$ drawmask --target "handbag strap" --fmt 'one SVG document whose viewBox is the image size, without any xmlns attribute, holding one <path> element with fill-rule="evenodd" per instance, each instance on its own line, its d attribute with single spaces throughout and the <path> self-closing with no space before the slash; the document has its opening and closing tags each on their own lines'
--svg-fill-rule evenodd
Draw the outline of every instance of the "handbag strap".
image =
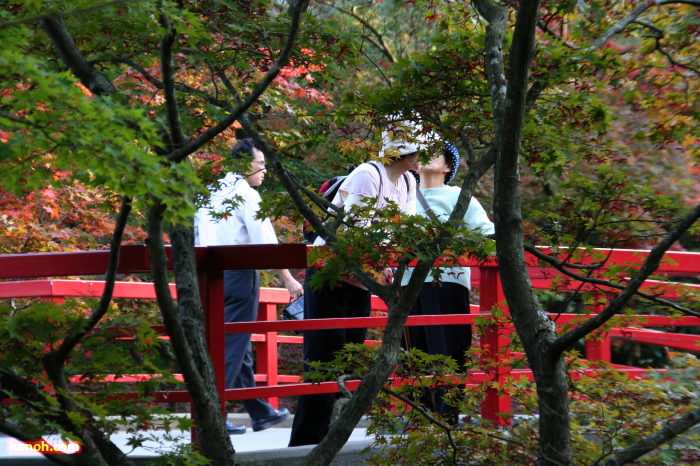
<svg viewBox="0 0 700 466">
<path fill-rule="evenodd" d="M 425 198 L 419 189 L 416 190 L 416 195 L 419 201 L 430 218 L 434 221 L 439 222 L 439 220 L 428 204 Z"/>
</svg>

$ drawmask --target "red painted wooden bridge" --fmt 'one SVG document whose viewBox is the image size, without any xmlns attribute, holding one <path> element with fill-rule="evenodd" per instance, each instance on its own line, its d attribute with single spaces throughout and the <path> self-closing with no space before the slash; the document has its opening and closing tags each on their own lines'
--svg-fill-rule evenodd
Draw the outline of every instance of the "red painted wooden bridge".
<svg viewBox="0 0 700 466">
<path fill-rule="evenodd" d="M 302 337 L 278 334 L 295 330 L 362 327 L 384 327 L 387 317 L 372 317 L 356 319 L 324 319 L 304 321 L 278 320 L 278 306 L 288 302 L 289 297 L 285 289 L 262 288 L 258 322 L 223 324 L 223 271 L 227 269 L 301 269 L 307 266 L 307 246 L 298 244 L 280 245 L 196 247 L 196 259 L 201 293 L 206 315 L 206 332 L 222 403 L 229 400 L 264 397 L 277 406 L 278 398 L 303 394 L 338 392 L 335 382 L 317 384 L 301 383 L 299 374 L 279 374 L 278 369 L 278 344 L 302 344 Z M 59 302 L 70 297 L 100 297 L 104 284 L 96 280 L 83 280 L 76 278 L 105 274 L 109 251 L 84 251 L 78 252 L 30 254 L 0 256 L 0 298 L 39 298 Z M 610 347 L 612 339 L 622 339 L 700 353 L 700 336 L 651 330 L 646 327 L 675 328 L 685 326 L 700 326 L 700 318 L 653 316 L 630 316 L 626 327 L 613 329 L 600 340 L 587 340 L 585 356 L 592 361 L 611 361 Z M 495 305 L 507 312 L 495 261 L 481 263 L 462 261 L 473 268 L 473 284 L 479 287 L 480 305 L 472 305 L 469 315 L 429 316 L 410 316 L 406 325 L 471 324 L 479 317 L 488 317 Z M 257 388 L 224 390 L 224 334 L 228 332 L 253 333 L 257 364 Z M 507 324 L 491 326 L 479 339 L 482 354 L 495 362 L 489 371 L 469 373 L 474 384 L 489 379 L 503 382 L 509 376 L 532 376 L 527 369 L 513 370 L 497 362 L 509 356 L 506 351 L 513 328 Z M 700 276 L 700 253 L 668 252 L 656 275 L 672 276 Z M 541 265 L 534 257 L 526 255 L 533 287 L 547 290 L 555 280 L 560 288 L 581 290 L 591 287 L 572 280 L 562 280 L 559 271 Z M 151 272 L 146 246 L 123 246 L 118 274 L 138 274 Z M 647 292 L 670 300 L 678 299 L 683 291 L 700 291 L 700 285 L 651 281 L 644 284 Z M 152 283 L 136 282 L 116 282 L 114 298 L 155 299 Z M 482 416 L 497 423 L 504 422 L 498 414 L 510 412 L 510 400 L 506 394 L 499 394 L 493 391 L 482 406 Z M 640 250 L 597 250 L 608 259 L 607 266 L 641 264 L 649 252 Z M 190 402 L 187 391 L 162 391 L 155 394 L 156 402 Z M 582 314 L 551 314 L 558 327 L 582 319 Z M 105 380 L 131 382 L 152 376 L 144 374 L 115 375 L 105 374 Z M 373 296 L 372 310 L 386 311 L 386 304 Z M 633 375 L 641 375 L 645 369 L 623 366 L 617 366 Z M 353 390 L 359 382 L 347 384 Z M 163 333 L 163 326 L 154 326 Z"/>
</svg>

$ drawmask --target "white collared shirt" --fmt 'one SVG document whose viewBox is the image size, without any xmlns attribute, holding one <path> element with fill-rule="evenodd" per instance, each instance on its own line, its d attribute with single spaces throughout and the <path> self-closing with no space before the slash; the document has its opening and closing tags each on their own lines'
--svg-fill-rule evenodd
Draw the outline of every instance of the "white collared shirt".
<svg viewBox="0 0 700 466">
<path fill-rule="evenodd" d="M 249 185 L 241 175 L 228 173 L 225 177 L 219 181 L 220 187 L 212 193 L 208 204 L 199 209 L 195 215 L 195 245 L 203 246 L 226 245 L 264 244 L 277 244 L 278 241 L 271 222 L 268 218 L 262 220 L 256 218 L 261 200 L 259 193 Z M 211 213 L 223 213 L 227 213 L 224 218 L 214 218 Z"/>
</svg>

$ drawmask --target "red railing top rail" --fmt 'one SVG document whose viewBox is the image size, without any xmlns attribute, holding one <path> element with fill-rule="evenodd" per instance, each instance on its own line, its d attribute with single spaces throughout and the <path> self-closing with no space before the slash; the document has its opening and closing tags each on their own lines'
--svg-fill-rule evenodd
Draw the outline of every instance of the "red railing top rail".
<svg viewBox="0 0 700 466">
<path fill-rule="evenodd" d="M 566 248 L 559 248 L 557 256 L 563 260 L 570 251 L 577 255 L 573 257 L 580 259 L 581 264 L 589 264 L 605 260 L 610 264 L 621 265 L 641 265 L 647 258 L 651 251 L 647 250 L 621 249 L 607 249 L 593 248 L 589 255 L 584 248 L 577 248 L 572 251 Z M 667 275 L 700 275 L 700 253 L 680 251 L 667 251 L 656 273 Z M 537 267 L 542 265 L 535 256 L 526 252 L 526 260 L 529 267 Z M 537 248 L 547 254 L 552 254 L 553 250 L 551 247 L 543 246 Z"/>
<path fill-rule="evenodd" d="M 641 265 L 647 258 L 651 251 L 647 250 L 621 249 L 610 249 L 594 248 L 588 251 L 584 248 L 576 248 L 572 250 L 562 247 L 555 252 L 550 246 L 538 246 L 537 249 L 546 254 L 553 255 L 561 260 L 567 258 L 569 253 L 573 253 L 572 263 L 591 264 L 605 260 L 607 264 L 624 265 Z M 700 275 L 700 253 L 680 251 L 667 251 L 657 271 L 658 273 L 672 275 Z M 551 272 L 553 269 L 542 262 L 535 256 L 526 252 L 525 256 L 526 264 L 531 270 L 531 274 L 538 278 L 537 272 L 545 268 Z M 459 258 L 460 265 L 474 267 L 497 267 L 497 262 L 494 258 L 484 261 L 473 259 Z"/>
<path fill-rule="evenodd" d="M 262 269 L 307 268 L 306 252 L 307 246 L 302 244 L 278 244 L 276 245 L 250 245 L 195 247 L 196 260 L 199 271 L 213 272 L 234 269 Z M 102 251 L 82 251 L 68 252 L 0 255 L 0 279 L 21 279 L 32 278 L 101 275 L 105 273 L 109 257 L 109 250 Z M 121 250 L 118 273 L 150 273 L 150 259 L 147 247 L 143 245 L 124 245 Z M 170 255 L 170 248 L 166 246 L 166 253 Z"/>
<path fill-rule="evenodd" d="M 307 268 L 306 250 L 309 246 L 302 244 L 279 244 L 277 245 L 251 245 L 195 247 L 197 270 L 211 272 L 234 269 L 258 269 Z M 22 279 L 33 278 L 100 275 L 105 273 L 109 256 L 109 250 L 101 251 L 84 251 L 49 253 L 17 254 L 0 255 L 0 279 Z M 671 276 L 678 275 L 700 275 L 700 254 L 690 252 L 668 251 L 656 274 Z M 146 245 L 124 245 L 121 251 L 117 273 L 150 273 L 150 258 Z M 613 250 L 601 249 L 594 249 L 592 253 L 601 257 L 581 257 L 583 263 L 591 263 L 605 256 L 610 263 L 618 264 L 640 265 L 651 251 L 622 249 Z M 530 254 L 526 254 L 525 258 L 530 270 L 530 278 L 549 278 L 558 273 L 554 269 L 542 266 L 538 259 Z M 485 261 L 463 258 L 458 261 L 463 265 L 474 267 L 498 267 L 495 258 Z M 548 253 L 552 251 L 550 247 L 541 247 L 542 251 Z M 585 249 L 579 248 L 573 251 L 579 254 L 584 253 Z M 166 247 L 166 254 L 171 255 L 170 247 Z M 565 249 L 561 248 L 558 253 L 563 256 Z M 475 280 L 479 277 L 476 269 Z"/>
<path fill-rule="evenodd" d="M 105 286 L 105 281 L 92 280 L 44 279 L 46 280 L 24 280 L 0 282 L 0 298 L 47 298 L 66 297 L 99 298 L 103 293 Z M 113 298 L 145 299 L 156 299 L 155 288 L 153 282 L 128 282 L 118 281 L 114 283 Z M 169 284 L 173 298 L 177 298 L 176 284 Z"/>
</svg>

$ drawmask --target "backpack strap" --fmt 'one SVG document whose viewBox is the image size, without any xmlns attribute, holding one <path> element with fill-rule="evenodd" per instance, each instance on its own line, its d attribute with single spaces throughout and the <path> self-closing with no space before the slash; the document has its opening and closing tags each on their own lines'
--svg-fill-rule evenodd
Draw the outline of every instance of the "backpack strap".
<svg viewBox="0 0 700 466">
<path fill-rule="evenodd" d="M 380 169 L 376 163 L 369 162 L 370 165 L 374 167 L 377 171 L 379 176 L 380 182 L 379 190 L 378 195 L 381 195 L 382 192 L 383 182 Z"/>
<path fill-rule="evenodd" d="M 368 162 L 368 164 L 373 166 L 377 171 L 379 175 L 380 182 L 379 193 L 381 195 L 383 183 L 381 172 L 378 166 L 378 162 Z M 410 185 L 408 179 L 408 175 L 404 172 L 402 175 L 404 179 L 404 181 L 407 187 L 407 192 L 411 191 L 410 190 Z M 418 191 L 416 188 L 416 192 L 418 193 Z"/>
<path fill-rule="evenodd" d="M 319 190 L 324 192 L 320 193 L 322 198 L 327 199 L 332 202 L 331 194 L 334 196 L 340 186 L 345 180 L 348 176 L 339 176 L 330 180 L 323 184 Z M 325 185 L 327 189 L 323 190 L 323 188 Z"/>
</svg>

